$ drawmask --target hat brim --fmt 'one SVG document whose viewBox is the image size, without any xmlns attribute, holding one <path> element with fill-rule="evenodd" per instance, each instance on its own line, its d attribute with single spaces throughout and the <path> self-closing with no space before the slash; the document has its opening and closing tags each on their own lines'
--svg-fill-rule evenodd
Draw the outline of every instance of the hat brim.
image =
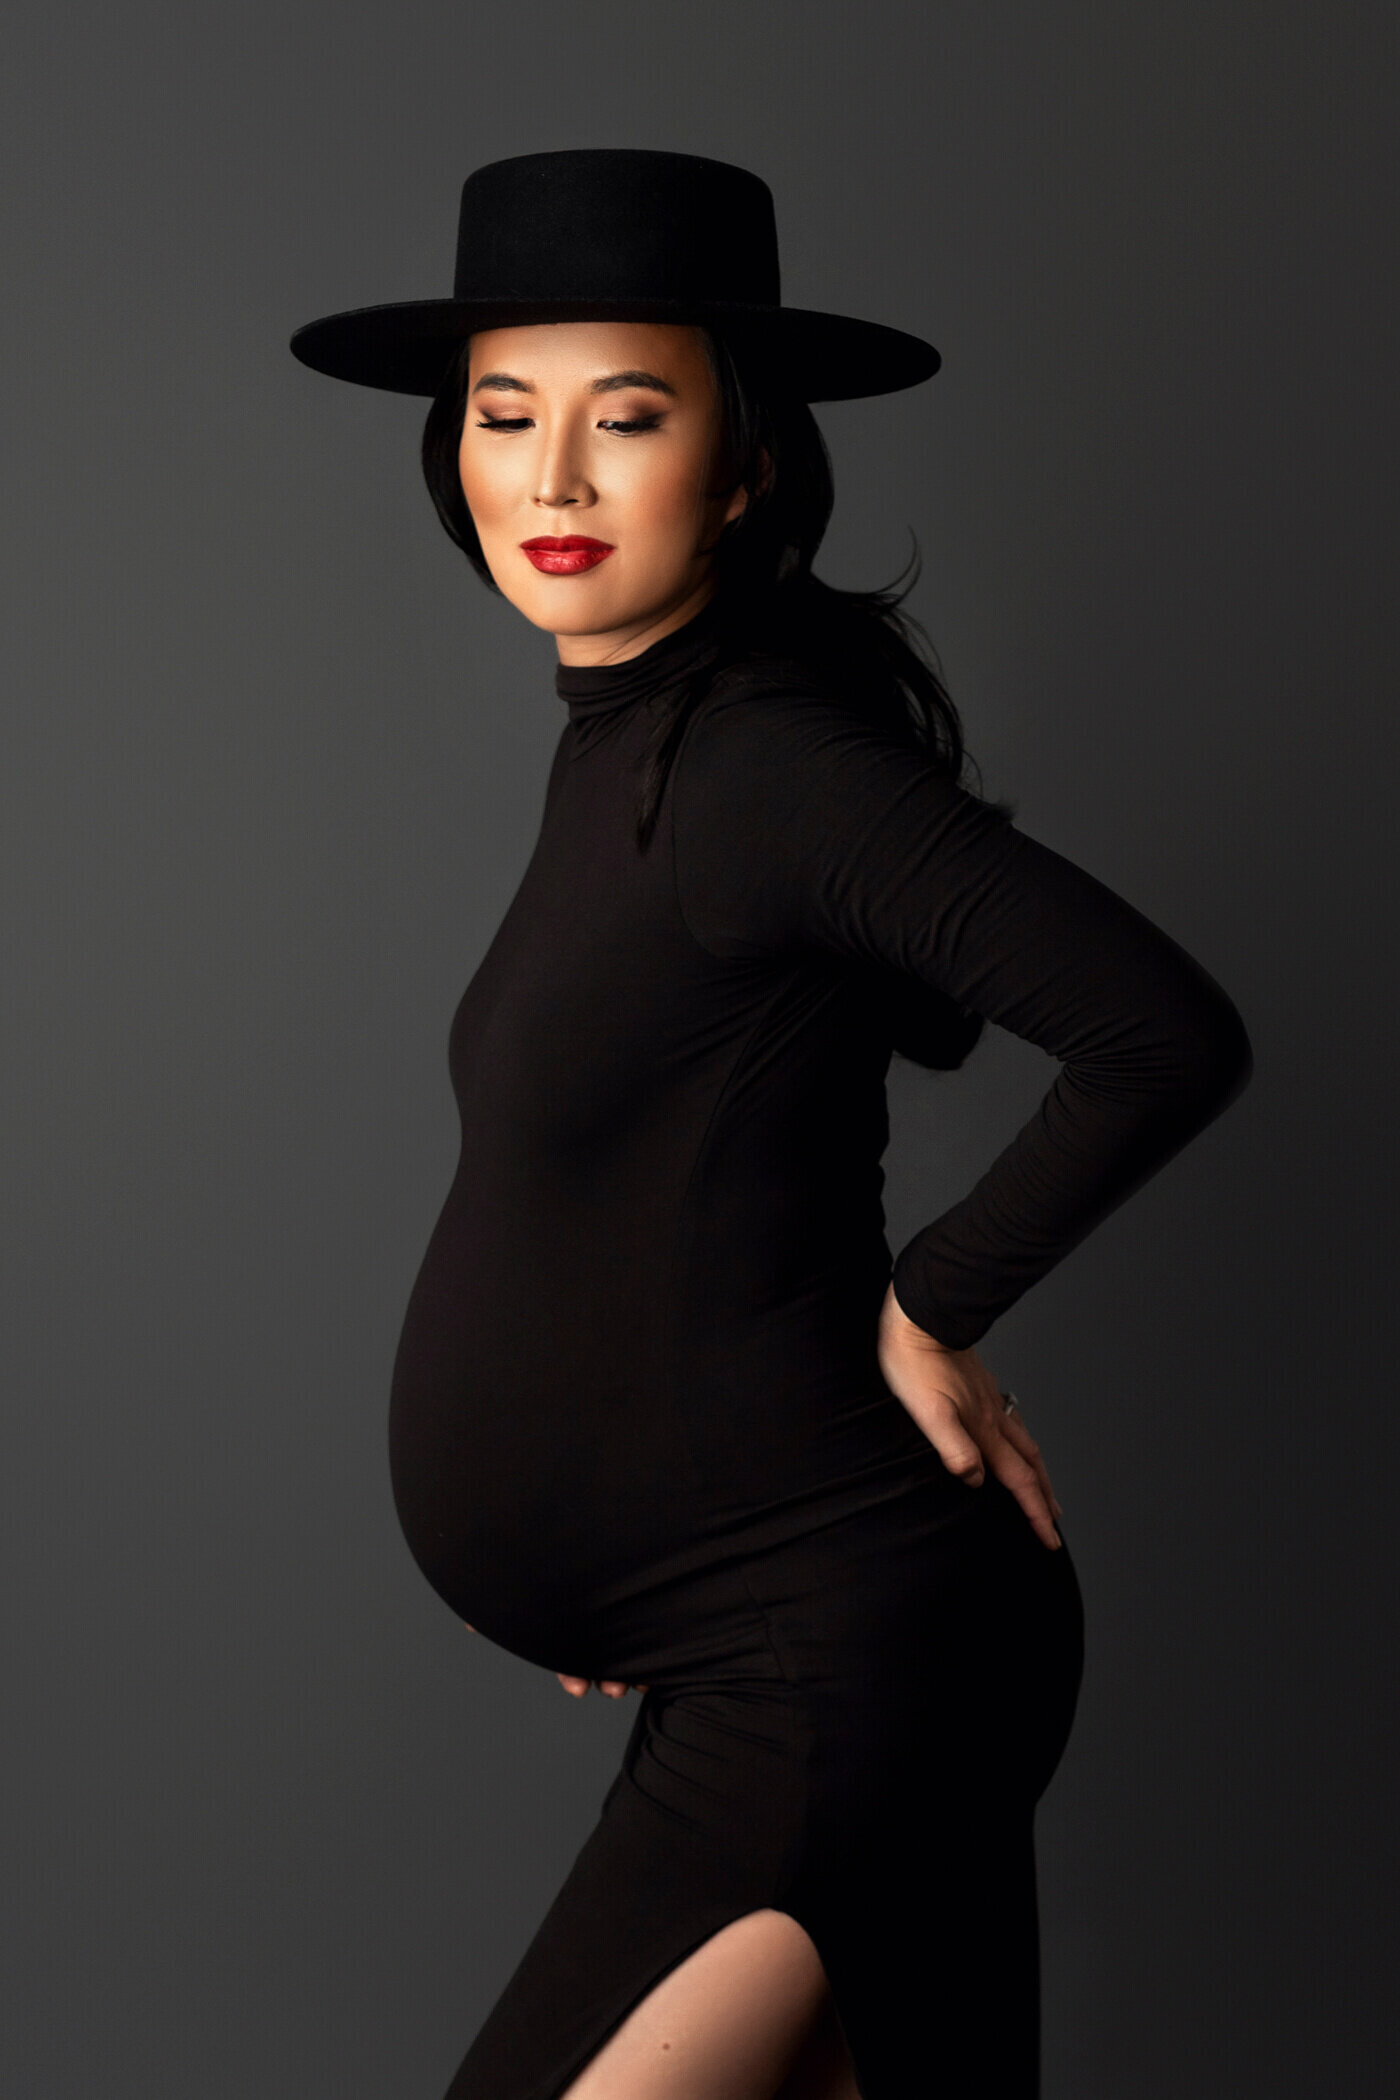
<svg viewBox="0 0 1400 2100">
<path fill-rule="evenodd" d="M 435 395 L 457 346 L 471 332 L 488 328 L 583 320 L 646 320 L 713 325 L 787 394 L 808 402 L 857 398 L 901 390 L 931 377 L 942 363 L 938 350 L 920 337 L 877 323 L 805 309 L 717 303 L 685 304 L 670 301 L 586 302 L 461 301 L 443 299 L 372 306 L 334 314 L 304 325 L 291 336 L 290 349 L 308 368 L 361 385 L 422 396 Z"/>
</svg>

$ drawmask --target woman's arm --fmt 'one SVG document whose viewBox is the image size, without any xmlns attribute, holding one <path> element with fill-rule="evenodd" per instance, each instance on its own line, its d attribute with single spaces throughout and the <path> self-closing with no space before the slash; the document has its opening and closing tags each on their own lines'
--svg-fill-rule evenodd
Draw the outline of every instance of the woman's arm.
<svg viewBox="0 0 1400 2100">
<path fill-rule="evenodd" d="M 918 752 L 897 746 L 837 702 L 791 692 L 718 694 L 693 717 L 673 777 L 676 876 L 681 906 L 698 941 L 720 956 L 811 953 L 892 966 L 1049 1052 L 1063 1065 L 1037 1110 L 961 1201 L 915 1233 L 895 1258 L 892 1283 L 899 1307 L 927 1335 L 951 1350 L 970 1349 L 996 1318 L 1236 1098 L 1252 1074 L 1252 1049 L 1240 1014 L 1220 985 L 1174 940 L 1103 883 L 931 771 Z"/>
</svg>

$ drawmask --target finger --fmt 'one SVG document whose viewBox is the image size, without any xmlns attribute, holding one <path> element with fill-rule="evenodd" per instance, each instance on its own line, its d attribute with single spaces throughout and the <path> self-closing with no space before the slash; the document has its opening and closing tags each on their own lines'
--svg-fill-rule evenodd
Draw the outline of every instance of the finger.
<svg viewBox="0 0 1400 2100">
<path fill-rule="evenodd" d="M 613 1680 L 598 1680 L 599 1690 L 607 1696 L 615 1698 L 625 1695 L 627 1687 L 624 1682 Z"/>
<path fill-rule="evenodd" d="M 1040 1448 L 1023 1417 L 1017 1409 L 1004 1409 L 998 1418 L 998 1425 L 1003 1435 L 1035 1468 L 1048 1504 L 1053 1503 L 1053 1493 L 1048 1472 Z"/>
<path fill-rule="evenodd" d="M 1017 1412 L 1005 1412 L 1001 1421 L 1002 1432 L 1035 1468 L 1047 1503 L 1057 1518 L 1062 1513 L 1055 1497 L 1046 1465 L 1038 1445 L 1022 1417 Z"/>
<path fill-rule="evenodd" d="M 561 1684 L 572 1696 L 581 1697 L 585 1695 L 589 1687 L 589 1679 L 567 1675 L 563 1673 L 556 1673 Z"/>
<path fill-rule="evenodd" d="M 1057 1549 L 1062 1543 L 1056 1530 L 1050 1506 L 1035 1468 L 1006 1438 L 1000 1441 L 990 1461 L 998 1478 L 1016 1497 L 1037 1535 L 1048 1548 Z"/>
<path fill-rule="evenodd" d="M 953 1402 L 945 1396 L 940 1396 L 941 1403 L 931 1420 L 920 1424 L 948 1470 L 970 1486 L 980 1486 L 985 1476 L 985 1459 L 983 1451 L 965 1426 Z"/>
<path fill-rule="evenodd" d="M 472 1631 L 476 1631 L 468 1622 L 462 1621 L 467 1630 Z"/>
</svg>

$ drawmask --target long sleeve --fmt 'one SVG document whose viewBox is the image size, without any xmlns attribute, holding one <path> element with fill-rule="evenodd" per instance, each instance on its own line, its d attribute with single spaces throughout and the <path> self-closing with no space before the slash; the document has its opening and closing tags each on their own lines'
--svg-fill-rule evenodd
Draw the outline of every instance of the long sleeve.
<svg viewBox="0 0 1400 2100">
<path fill-rule="evenodd" d="M 1036 1112 L 960 1201 L 913 1236 L 893 1261 L 895 1296 L 909 1317 L 948 1347 L 972 1347 L 1001 1314 L 1234 1100 L 1252 1075 L 1252 1050 L 1240 1013 L 1220 985 L 1168 935 L 1100 881 L 930 770 L 920 753 L 898 746 L 837 701 L 803 694 L 741 690 L 715 696 L 690 723 L 673 787 L 675 872 L 680 906 L 696 939 L 715 956 L 815 956 L 895 968 L 1048 1052 L 1062 1067 Z"/>
</svg>

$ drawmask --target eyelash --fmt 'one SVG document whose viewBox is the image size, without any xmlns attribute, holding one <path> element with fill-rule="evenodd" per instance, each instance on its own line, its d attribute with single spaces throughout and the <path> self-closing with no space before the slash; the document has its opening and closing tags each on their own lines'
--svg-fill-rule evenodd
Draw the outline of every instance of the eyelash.
<svg viewBox="0 0 1400 2100">
<path fill-rule="evenodd" d="M 609 419 L 601 423 L 599 427 L 626 436 L 648 432 L 659 428 L 661 419 L 659 415 L 644 418 L 627 420 Z M 476 427 L 486 430 L 513 432 L 526 426 L 531 419 L 525 418 L 502 419 L 488 418 L 477 423 Z"/>
</svg>

